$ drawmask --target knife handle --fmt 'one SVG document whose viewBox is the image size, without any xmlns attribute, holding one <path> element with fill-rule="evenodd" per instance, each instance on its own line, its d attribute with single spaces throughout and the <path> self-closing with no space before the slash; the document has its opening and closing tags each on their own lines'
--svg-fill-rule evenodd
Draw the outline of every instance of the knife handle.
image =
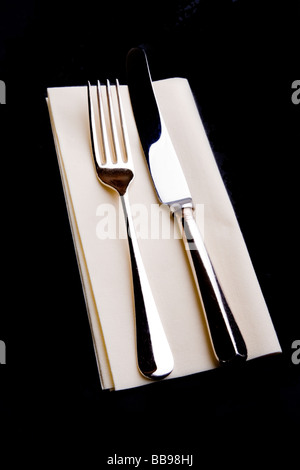
<svg viewBox="0 0 300 470">
<path fill-rule="evenodd" d="M 174 364 L 173 356 L 160 318 L 143 262 L 138 243 L 132 218 L 129 200 L 126 192 L 121 198 L 125 218 L 127 223 L 128 241 L 130 254 L 133 284 L 135 308 L 137 359 L 139 370 L 146 377 L 155 380 L 162 379 L 172 372 Z"/>
<path fill-rule="evenodd" d="M 241 333 L 227 302 L 218 280 L 194 217 L 194 212 L 192 207 L 182 207 L 174 212 L 179 223 L 183 228 L 183 238 L 188 251 L 189 258 L 202 302 L 206 321 L 212 344 L 215 355 L 221 365 L 225 365 L 237 362 L 244 362 L 247 358 L 247 348 Z"/>
</svg>

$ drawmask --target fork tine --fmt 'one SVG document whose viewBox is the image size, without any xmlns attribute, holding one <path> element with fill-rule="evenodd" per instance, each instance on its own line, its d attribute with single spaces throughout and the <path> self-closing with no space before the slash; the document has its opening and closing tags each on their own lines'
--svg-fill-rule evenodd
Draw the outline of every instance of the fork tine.
<svg viewBox="0 0 300 470">
<path fill-rule="evenodd" d="M 123 159 L 118 138 L 117 128 L 114 113 L 112 99 L 111 88 L 109 80 L 107 80 L 107 96 L 109 112 L 113 142 L 116 160 L 118 162 L 122 162 Z"/>
<path fill-rule="evenodd" d="M 98 168 L 101 164 L 101 157 L 100 157 L 98 141 L 97 136 L 95 120 L 95 115 L 93 106 L 92 102 L 91 89 L 91 85 L 89 81 L 88 82 L 88 107 L 89 113 L 90 133 L 91 141 L 94 159 L 97 167 L 98 165 Z"/>
<path fill-rule="evenodd" d="M 101 84 L 99 80 L 97 82 L 97 89 L 98 105 L 100 121 L 101 134 L 102 138 L 103 149 L 104 159 L 105 159 L 104 163 L 113 162 L 112 154 L 110 148 L 108 135 L 105 120 L 105 115 L 104 111 L 102 95 L 101 88 Z"/>
<path fill-rule="evenodd" d="M 121 125 L 125 151 L 126 155 L 125 162 L 127 162 L 131 160 L 130 149 L 128 133 L 127 128 L 125 122 L 123 106 L 120 94 L 120 88 L 118 79 L 116 79 L 116 87 L 118 103 L 120 118 Z"/>
</svg>

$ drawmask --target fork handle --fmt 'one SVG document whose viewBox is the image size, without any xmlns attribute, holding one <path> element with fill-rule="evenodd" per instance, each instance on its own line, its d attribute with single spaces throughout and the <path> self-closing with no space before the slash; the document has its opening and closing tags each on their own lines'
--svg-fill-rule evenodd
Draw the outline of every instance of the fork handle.
<svg viewBox="0 0 300 470">
<path fill-rule="evenodd" d="M 218 280 L 194 217 L 193 210 L 191 207 L 184 207 L 176 211 L 175 215 L 180 225 L 182 224 L 184 231 L 183 237 L 188 253 L 189 258 L 202 302 L 204 307 L 204 313 L 215 355 L 221 365 L 231 364 L 237 362 L 244 362 L 247 358 L 247 350 L 245 342 L 224 295 Z"/>
<path fill-rule="evenodd" d="M 136 342 L 137 350 L 137 360 L 139 369 L 142 375 L 155 380 L 164 378 L 172 372 L 174 364 L 173 356 L 158 312 L 144 265 L 140 251 L 133 222 L 129 200 L 127 191 L 121 198 L 123 210 L 127 225 L 128 239 L 131 262 L 135 308 Z"/>
</svg>

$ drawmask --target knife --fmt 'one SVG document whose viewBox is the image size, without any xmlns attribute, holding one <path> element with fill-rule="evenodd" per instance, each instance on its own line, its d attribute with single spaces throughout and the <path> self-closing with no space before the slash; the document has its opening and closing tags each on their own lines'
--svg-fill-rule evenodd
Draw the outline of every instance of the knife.
<svg viewBox="0 0 300 470">
<path fill-rule="evenodd" d="M 142 48 L 133 48 L 128 52 L 126 61 L 128 86 L 134 116 L 141 143 L 151 176 L 160 202 L 169 206 L 171 212 L 183 229 L 183 240 L 185 244 L 200 298 L 202 303 L 206 322 L 214 353 L 220 365 L 226 365 L 243 362 L 247 359 L 247 350 L 245 342 L 220 285 L 193 214 L 193 200 L 179 161 L 161 114 L 155 95 L 146 54 Z"/>
</svg>

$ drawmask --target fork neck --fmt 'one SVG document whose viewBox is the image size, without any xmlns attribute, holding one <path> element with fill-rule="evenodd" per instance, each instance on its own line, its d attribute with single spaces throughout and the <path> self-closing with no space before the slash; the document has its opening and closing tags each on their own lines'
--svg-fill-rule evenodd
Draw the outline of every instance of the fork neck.
<svg viewBox="0 0 300 470">
<path fill-rule="evenodd" d="M 120 196 L 124 196 L 128 187 L 129 183 L 130 183 L 134 176 L 133 172 L 128 168 L 120 168 L 118 167 L 114 168 L 108 167 L 110 168 L 102 168 L 98 167 L 97 172 L 99 179 L 105 184 L 113 188 L 118 192 Z"/>
</svg>

